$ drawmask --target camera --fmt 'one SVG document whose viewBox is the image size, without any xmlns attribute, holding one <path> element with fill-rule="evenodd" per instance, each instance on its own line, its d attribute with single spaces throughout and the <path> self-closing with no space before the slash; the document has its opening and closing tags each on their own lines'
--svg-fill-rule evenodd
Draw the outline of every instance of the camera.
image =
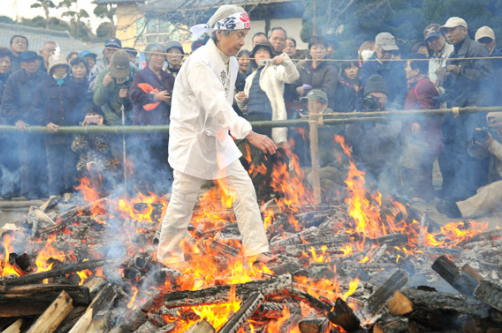
<svg viewBox="0 0 502 333">
<path fill-rule="evenodd" d="M 271 64 L 272 63 L 272 59 L 260 59 L 259 62 L 259 66 L 264 66 L 268 64 Z"/>
<path fill-rule="evenodd" d="M 370 95 L 362 99 L 362 108 L 364 112 L 375 111 L 379 109 L 380 107 L 380 102 L 378 98 L 372 95 Z"/>
<path fill-rule="evenodd" d="M 483 143 L 487 141 L 490 137 L 489 136 L 489 129 L 485 127 L 484 128 L 478 129 L 475 130 L 472 136 L 473 140 L 479 142 L 479 143 Z"/>
</svg>

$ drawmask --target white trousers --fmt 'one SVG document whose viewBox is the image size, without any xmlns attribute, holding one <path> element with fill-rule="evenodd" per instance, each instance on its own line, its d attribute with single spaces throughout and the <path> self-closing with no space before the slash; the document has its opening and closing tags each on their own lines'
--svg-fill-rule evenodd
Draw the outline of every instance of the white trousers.
<svg viewBox="0 0 502 333">
<path fill-rule="evenodd" d="M 174 170 L 174 180 L 171 199 L 162 223 L 158 250 L 157 255 L 157 260 L 165 264 L 176 263 L 184 261 L 181 243 L 188 234 L 187 228 L 193 214 L 193 208 L 198 198 L 201 186 L 204 180 Z M 228 189 L 234 193 L 235 199 L 233 205 L 239 229 L 241 233 L 245 256 L 250 256 L 270 251 L 262 217 L 260 213 L 255 190 L 248 174 L 238 159 L 227 168 L 227 176 L 224 180 Z"/>
<path fill-rule="evenodd" d="M 481 187 L 477 190 L 477 194 L 463 201 L 457 203 L 459 209 L 462 214 L 462 217 L 473 218 L 481 216 L 498 209 L 502 209 L 502 181 L 497 181 L 492 183 L 485 186 Z"/>
</svg>

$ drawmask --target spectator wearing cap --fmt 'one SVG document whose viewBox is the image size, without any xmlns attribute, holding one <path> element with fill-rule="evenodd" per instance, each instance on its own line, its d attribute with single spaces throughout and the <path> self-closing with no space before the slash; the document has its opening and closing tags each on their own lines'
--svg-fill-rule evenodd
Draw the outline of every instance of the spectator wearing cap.
<svg viewBox="0 0 502 333">
<path fill-rule="evenodd" d="M 362 80 L 365 85 L 370 76 L 377 74 L 381 76 L 385 81 L 388 87 L 389 94 L 388 97 L 388 102 L 396 108 L 401 108 L 403 107 L 406 94 L 406 78 L 403 64 L 398 61 L 390 61 L 391 59 L 395 59 L 399 51 L 399 48 L 396 43 L 395 38 L 393 35 L 387 32 L 382 32 L 377 35 L 375 39 L 374 53 L 370 59 L 374 61 L 368 61 L 363 64 L 360 70 Z"/>
<path fill-rule="evenodd" d="M 370 181 L 377 185 L 380 191 L 384 194 L 395 194 L 399 191 L 400 187 L 398 164 L 401 145 L 400 134 L 402 129 L 402 125 L 401 121 L 395 120 L 379 123 L 373 122 L 367 122 L 363 124 L 350 124 L 345 127 L 345 136 L 348 142 L 353 148 L 355 158 L 358 162 L 361 170 L 366 171 Z M 368 112 L 389 110 L 388 105 L 388 101 L 389 89 L 385 80 L 380 75 L 374 74 L 366 81 L 364 88 L 364 99 L 359 99 L 358 104 L 364 104 L 362 110 Z"/>
<path fill-rule="evenodd" d="M 10 49 L 13 55 L 12 70 L 12 72 L 15 72 L 21 69 L 20 63 L 21 63 L 20 59 L 19 57 L 21 53 L 28 50 L 29 44 L 27 37 L 20 35 L 16 34 L 11 37 L 10 42 Z"/>
<path fill-rule="evenodd" d="M 172 92 L 175 78 L 163 69 L 166 58 L 164 46 L 157 44 L 148 44 L 145 50 L 146 67 L 136 72 L 129 90 L 129 95 L 133 105 L 133 116 L 132 120 L 134 125 L 168 125 L 170 116 Z M 134 176 L 136 180 L 136 186 L 146 194 L 148 190 L 158 194 L 168 192 L 173 175 L 172 170 L 168 163 L 168 151 L 169 135 L 160 133 L 136 136 L 141 143 L 131 147 L 134 158 Z M 159 182 L 158 179 L 166 179 L 170 181 Z"/>
<path fill-rule="evenodd" d="M 29 125 L 40 125 L 33 113 L 35 100 L 34 96 L 38 90 L 38 88 L 46 74 L 39 70 L 40 62 L 40 58 L 35 51 L 25 51 L 18 56 L 21 63 L 22 69 L 12 74 L 7 81 L 2 98 L 2 104 L 1 108 L 2 116 L 8 125 L 15 125 L 19 131 L 18 141 L 20 165 L 20 172 L 21 194 L 25 196 L 29 199 L 34 199 L 44 197 L 48 194 L 47 189 L 47 174 L 45 149 L 43 135 L 28 133 L 23 133 Z"/>
<path fill-rule="evenodd" d="M 96 64 L 97 54 L 92 52 L 88 50 L 84 50 L 79 53 L 79 57 L 85 58 L 87 60 L 88 66 L 88 73 L 87 77 L 90 83 L 91 82 L 95 79 L 92 73 L 92 71 Z"/>
<path fill-rule="evenodd" d="M 94 103 L 102 109 L 106 125 L 115 126 L 124 124 L 128 125 L 132 124 L 132 103 L 128 96 L 128 92 L 137 68 L 130 65 L 128 54 L 124 51 L 120 50 L 113 54 L 111 59 L 110 66 L 99 74 L 95 81 L 96 85 L 93 98 Z M 113 157 L 118 162 L 121 158 L 123 150 L 122 141 L 110 141 L 110 149 Z"/>
<path fill-rule="evenodd" d="M 57 47 L 57 43 L 53 41 L 49 41 L 45 42 L 42 48 L 39 52 L 39 55 L 42 57 L 43 61 L 41 61 L 40 66 L 40 70 L 45 73 L 47 73 L 48 64 L 48 60 L 50 56 L 54 55 L 55 52 Z"/>
<path fill-rule="evenodd" d="M 337 151 L 338 144 L 335 141 L 335 134 L 339 134 L 342 126 L 338 125 L 325 125 L 318 128 L 319 160 L 319 173 L 322 195 L 328 200 L 340 199 L 343 196 L 345 185 L 344 181 L 346 178 L 343 165 L 347 162 L 348 158 L 346 154 Z M 314 89 L 309 91 L 303 99 L 308 101 L 308 108 L 309 112 L 316 112 L 325 115 L 333 113 L 333 110 L 328 107 L 328 97 L 324 91 L 318 89 Z M 307 180 L 312 187 L 315 179 L 311 168 L 307 167 L 303 169 Z"/>
<path fill-rule="evenodd" d="M 17 146 L 17 139 L 12 135 L 4 136 L 0 135 L 0 196 L 6 199 L 8 199 L 19 194 L 19 160 L 18 151 L 15 147 Z M 8 48 L 0 47 L 0 99 L 3 94 L 4 89 L 11 72 L 12 60 L 13 54 Z M 5 121 L 2 118 L 0 111 L 0 124 L 4 125 Z"/>
<path fill-rule="evenodd" d="M 274 51 L 274 53 L 278 55 L 282 54 L 285 47 L 287 38 L 287 34 L 286 30 L 281 27 L 274 27 L 269 31 L 268 36 L 268 38 L 269 42 L 273 45 Z"/>
<path fill-rule="evenodd" d="M 137 55 L 138 53 L 136 49 L 132 47 L 124 47 L 123 49 L 129 56 L 130 62 L 132 66 L 137 67 Z"/>
<path fill-rule="evenodd" d="M 81 107 L 81 101 L 85 97 L 78 90 L 76 82 L 70 78 L 71 67 L 66 58 L 61 55 L 55 54 L 49 58 L 48 75 L 44 77 L 35 95 L 34 114 L 39 124 L 46 126 L 51 134 L 45 137 L 45 149 L 47 156 L 47 164 L 49 180 L 49 195 L 61 195 L 68 192 L 72 192 L 75 184 L 77 155 L 70 149 L 74 137 L 70 134 L 61 134 L 57 133 L 60 126 L 76 126 L 84 117 Z"/>
<path fill-rule="evenodd" d="M 487 26 L 483 26 L 477 30 L 475 36 L 475 40 L 487 48 L 492 61 L 493 71 L 493 79 L 489 81 L 485 89 L 492 89 L 493 93 L 493 100 L 492 105 L 501 105 L 502 101 L 502 50 L 496 48 L 496 38 L 493 29 Z"/>
<path fill-rule="evenodd" d="M 195 52 L 200 47 L 205 45 L 209 39 L 208 35 L 203 38 L 197 39 L 196 41 L 192 42 L 191 49 L 191 53 Z"/>
<path fill-rule="evenodd" d="M 270 120 L 287 120 L 287 112 L 284 97 L 284 89 L 285 83 L 294 83 L 299 77 L 298 71 L 294 64 L 290 59 L 288 55 L 284 53 L 279 56 L 274 56 L 274 49 L 272 45 L 269 41 L 263 41 L 256 44 L 251 54 L 253 71 L 246 79 L 244 90 L 236 95 L 236 100 L 238 105 L 241 110 L 247 109 L 247 118 L 249 121 Z M 280 155 L 264 155 L 259 149 L 249 144 L 252 161 L 251 164 L 257 167 L 263 163 L 267 168 L 267 175 L 252 175 L 252 180 L 259 193 L 266 195 L 269 189 L 262 188 L 270 186 L 270 177 L 273 170 L 273 164 L 277 163 L 276 159 Z M 287 127 L 269 129 L 257 130 L 257 133 L 263 134 L 272 137 L 277 146 L 281 147 L 284 151 L 289 150 L 287 139 Z M 246 151 L 245 147 L 241 147 L 241 151 Z M 269 60 L 265 64 L 263 60 Z"/>
<path fill-rule="evenodd" d="M 175 41 L 169 41 L 166 46 L 166 57 L 168 64 L 166 71 L 171 74 L 175 79 L 182 65 L 183 59 L 184 54 L 185 54 L 182 46 L 179 42 Z"/>
<path fill-rule="evenodd" d="M 104 46 L 103 52 L 103 56 L 102 60 L 93 67 L 92 72 L 92 76 L 97 78 L 100 73 L 107 69 L 111 61 L 113 54 L 118 50 L 122 48 L 122 44 L 120 40 L 114 37 L 109 37 L 111 38 L 106 39 Z M 96 85 L 95 81 L 91 81 L 91 90 L 94 90 Z"/>
<path fill-rule="evenodd" d="M 437 69 L 446 67 L 447 59 L 453 51 L 454 49 L 453 45 L 447 43 L 445 38 L 440 31 L 440 24 L 434 23 L 429 25 L 424 29 L 423 33 L 424 39 L 428 46 L 432 52 L 429 62 L 429 69 L 428 74 L 429 78 L 436 86 L 440 91 L 443 91 L 442 82 L 437 81 Z"/>
<path fill-rule="evenodd" d="M 469 38 L 467 28 L 467 23 L 460 17 L 451 17 L 440 29 L 448 42 L 454 46 L 454 50 L 451 54 L 445 68 L 441 69 L 439 76 L 445 76 L 444 87 L 446 92 L 439 96 L 439 102 L 446 102 L 449 107 L 486 106 L 491 104 L 491 89 L 483 89 L 492 77 L 492 66 L 487 48 Z M 483 127 L 485 122 L 481 113 L 475 114 L 462 114 L 457 117 L 450 115 L 446 117 L 442 127 L 443 135 L 445 160 L 450 163 L 449 172 L 443 175 L 444 184 L 441 195 L 454 195 L 459 199 L 464 199 L 474 194 L 481 184 L 486 181 L 487 160 L 476 159 L 468 153 L 467 145 L 476 127 Z"/>
<path fill-rule="evenodd" d="M 441 126 L 440 119 L 436 117 L 424 116 L 417 116 L 405 123 L 402 134 L 403 144 L 402 172 L 403 190 L 410 198 L 418 197 L 428 202 L 433 201 L 435 194 L 432 179 L 433 162 L 442 148 L 441 135 Z M 435 105 L 435 97 L 439 95 L 438 91 L 432 81 L 427 77 L 428 69 L 428 64 L 427 57 L 420 53 L 412 53 L 406 63 L 405 71 L 408 82 L 408 90 L 404 106 L 404 110 L 430 109 L 434 109 Z"/>
</svg>

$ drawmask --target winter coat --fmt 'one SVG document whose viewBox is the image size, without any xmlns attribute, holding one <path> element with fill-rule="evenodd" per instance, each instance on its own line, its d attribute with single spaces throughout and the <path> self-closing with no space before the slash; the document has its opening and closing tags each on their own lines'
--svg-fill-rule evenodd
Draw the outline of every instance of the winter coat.
<svg viewBox="0 0 502 333">
<path fill-rule="evenodd" d="M 265 66 L 261 73 L 259 80 L 259 87 L 266 93 L 272 108 L 272 120 L 287 120 L 287 112 L 284 97 L 284 87 L 285 83 L 293 83 L 297 81 L 299 77 L 299 74 L 297 69 L 287 54 L 283 54 L 284 60 L 282 65 L 276 66 L 270 63 Z M 276 144 L 284 143 L 287 142 L 287 128 L 283 127 L 284 128 L 272 128 L 272 138 Z M 258 72 L 257 68 L 246 79 L 244 91 L 248 97 L 254 79 Z M 240 109 L 243 109 L 248 100 L 241 101 L 236 98 L 237 103 Z"/>
<path fill-rule="evenodd" d="M 146 111 L 144 106 L 149 104 L 156 103 L 154 100 L 154 94 L 143 91 L 137 84 L 145 83 L 148 84 L 154 89 L 158 89 L 159 92 L 164 91 L 172 91 L 174 84 L 174 77 L 163 70 L 161 70 L 161 79 L 148 67 L 145 68 L 135 73 L 129 92 L 129 96 L 133 105 L 133 117 L 132 121 L 134 125 L 162 125 L 169 124 L 170 109 L 172 108 L 166 102 L 160 102 L 156 108 L 150 111 Z M 152 134 L 154 135 L 142 136 L 140 138 L 157 139 L 167 139 L 166 135 Z"/>
<path fill-rule="evenodd" d="M 45 126 L 51 122 L 59 126 L 77 126 L 84 116 L 81 102 L 85 95 L 79 94 L 78 87 L 74 81 L 67 77 L 61 86 L 51 77 L 45 76 L 35 95 L 34 114 L 38 123 Z M 47 143 L 52 144 L 56 144 L 71 143 L 72 139 L 71 135 L 52 134 L 47 137 Z"/>
<path fill-rule="evenodd" d="M 502 180 L 502 144 L 497 139 L 495 134 L 493 134 L 494 140 L 490 146 L 486 147 L 480 145 L 471 140 L 469 144 L 469 150 L 470 154 L 479 158 L 484 158 L 489 157 L 488 182 L 491 183 Z"/>
<path fill-rule="evenodd" d="M 12 72 L 8 71 L 10 72 L 4 74 L 0 74 L 0 101 L 3 95 L 3 92 L 8 79 Z"/>
<path fill-rule="evenodd" d="M 356 100 L 360 97 L 362 97 L 364 88 L 361 80 L 359 80 L 359 85 L 357 88 L 348 80 L 341 78 L 336 90 L 335 97 L 335 112 L 353 112 L 356 108 Z"/>
<path fill-rule="evenodd" d="M 436 83 L 437 78 L 437 74 L 436 73 L 438 69 L 446 67 L 447 59 L 453 51 L 454 49 L 453 45 L 447 43 L 446 42 L 442 52 L 439 56 L 435 53 L 432 55 L 429 61 L 429 70 L 428 74 L 430 79 L 433 83 Z"/>
<path fill-rule="evenodd" d="M 228 71 L 217 47 L 213 41 L 209 40 L 206 44 L 193 53 L 184 63 L 175 81 L 171 113 L 169 148 L 169 163 L 173 169 L 179 172 L 203 179 L 215 179 L 228 176 L 228 171 L 221 172 L 228 166 L 239 159 L 241 154 L 235 143 L 229 135 L 229 130 L 236 139 L 244 139 L 252 129 L 250 123 L 243 118 L 238 116 L 232 107 L 234 96 L 234 88 L 239 66 L 236 57 L 229 57 Z"/>
<path fill-rule="evenodd" d="M 131 124 L 132 112 L 132 103 L 128 97 L 124 98 L 119 97 L 119 90 L 124 87 L 128 89 L 132 81 L 132 77 L 134 76 L 135 70 L 131 66 L 131 73 L 126 81 L 121 84 L 117 84 L 115 78 L 106 88 L 103 84 L 103 79 L 109 71 L 109 69 L 102 71 L 96 79 L 96 87 L 93 99 L 95 104 L 101 107 L 104 115 L 106 124 L 111 126 L 122 125 L 122 105 L 124 106 L 125 116 L 125 124 Z"/>
<path fill-rule="evenodd" d="M 490 59 L 461 59 L 459 60 L 448 60 L 447 65 L 456 65 L 460 67 L 460 71 L 458 75 L 452 72 L 447 76 L 444 84 L 446 101 L 450 107 L 482 106 L 490 104 L 490 89 L 483 89 L 483 83 L 492 78 L 492 64 Z M 485 47 L 467 36 L 461 44 L 454 45 L 454 50 L 449 57 L 452 59 L 460 58 L 489 57 L 489 52 Z"/>
<path fill-rule="evenodd" d="M 44 72 L 38 71 L 30 78 L 24 69 L 11 74 L 7 81 L 2 98 L 2 104 L 1 109 L 2 115 L 7 124 L 14 125 L 17 121 L 21 120 L 30 125 L 35 125 L 39 124 L 33 114 L 35 98 L 34 97 L 43 79 L 48 76 Z"/>
<path fill-rule="evenodd" d="M 297 68 L 300 76 L 294 87 L 295 89 L 305 84 L 310 85 L 314 89 L 319 89 L 325 92 L 328 98 L 328 106 L 334 110 L 335 98 L 335 93 L 338 83 L 338 71 L 336 66 L 331 65 L 327 62 L 323 62 L 314 69 L 312 67 L 312 61 L 310 60 L 298 62 Z"/>
<path fill-rule="evenodd" d="M 388 103 L 393 104 L 397 108 L 403 107 L 406 94 L 406 75 L 404 69 L 403 63 L 399 61 L 385 61 L 381 63 L 376 61 L 377 57 L 375 53 L 370 59 L 371 61 L 365 61 L 360 70 L 360 74 L 364 85 L 365 85 L 370 76 L 376 74 L 380 75 L 384 79 L 388 86 Z"/>
<path fill-rule="evenodd" d="M 439 95 L 439 93 L 434 84 L 426 75 L 420 74 L 408 80 L 408 91 L 405 102 L 404 110 L 430 109 L 434 109 L 436 105 L 435 101 L 433 98 Z M 417 116 L 416 118 L 405 125 L 404 136 L 411 137 L 411 127 L 414 122 L 418 122 L 421 127 L 421 131 L 415 135 L 419 139 L 427 143 L 430 149 L 429 151 L 434 154 L 439 153 L 442 149 L 441 119 L 439 117 L 423 116 Z"/>
</svg>

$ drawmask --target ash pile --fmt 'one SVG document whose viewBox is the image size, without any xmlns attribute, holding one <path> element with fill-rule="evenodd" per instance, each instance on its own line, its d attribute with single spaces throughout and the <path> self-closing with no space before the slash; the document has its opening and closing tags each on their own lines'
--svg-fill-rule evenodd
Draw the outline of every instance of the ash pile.
<svg viewBox="0 0 502 333">
<path fill-rule="evenodd" d="M 487 225 L 474 222 L 460 222 L 439 226 L 426 215 L 409 205 L 376 195 L 351 190 L 345 203 L 316 206 L 306 204 L 286 205 L 281 201 L 262 206 L 270 246 L 279 259 L 268 266 L 246 262 L 242 254 L 239 233 L 233 212 L 215 203 L 223 201 L 220 197 L 201 198 L 184 245 L 187 260 L 192 264 L 189 270 L 181 272 L 169 268 L 154 260 L 161 217 L 168 203 L 163 199 L 127 201 L 109 197 L 87 202 L 62 203 L 52 199 L 40 207 L 32 207 L 24 223 L 2 233 L 0 296 L 0 332 L 315 332 L 502 332 L 502 287 L 500 283 L 502 244 L 502 230 L 487 231 Z"/>
</svg>

